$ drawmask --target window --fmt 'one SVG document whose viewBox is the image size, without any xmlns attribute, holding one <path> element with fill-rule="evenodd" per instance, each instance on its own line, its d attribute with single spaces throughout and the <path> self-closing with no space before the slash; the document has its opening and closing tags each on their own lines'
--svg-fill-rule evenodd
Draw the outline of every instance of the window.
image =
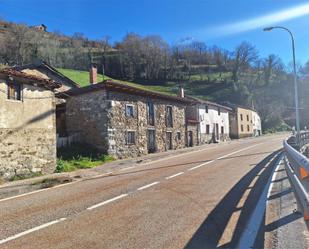
<svg viewBox="0 0 309 249">
<path fill-rule="evenodd" d="M 14 82 L 8 82 L 7 87 L 8 85 L 7 98 L 13 100 L 17 100 L 21 101 L 22 99 L 22 85 L 18 83 Z"/>
<path fill-rule="evenodd" d="M 177 132 L 177 140 L 181 140 L 181 132 Z"/>
<path fill-rule="evenodd" d="M 208 105 L 206 105 L 205 108 L 205 112 L 208 113 Z"/>
<path fill-rule="evenodd" d="M 249 115 L 247 115 L 247 121 L 249 121 Z"/>
<path fill-rule="evenodd" d="M 154 126 L 155 122 L 154 107 L 154 106 L 152 102 L 148 102 L 147 105 L 148 121 L 148 125 Z"/>
<path fill-rule="evenodd" d="M 166 126 L 169 127 L 173 127 L 173 121 L 172 110 L 172 106 L 167 106 L 166 109 Z"/>
<path fill-rule="evenodd" d="M 222 114 L 221 113 L 221 111 L 219 107 L 218 109 L 218 115 Z"/>
<path fill-rule="evenodd" d="M 243 121 L 243 115 L 241 113 L 240 116 L 241 121 Z"/>
<path fill-rule="evenodd" d="M 134 117 L 134 106 L 132 105 L 126 105 L 126 116 L 129 117 Z"/>
<path fill-rule="evenodd" d="M 241 125 L 241 126 L 241 130 L 243 133 L 244 129 L 243 125 Z"/>
<path fill-rule="evenodd" d="M 206 126 L 206 134 L 210 134 L 210 125 L 208 123 Z"/>
<path fill-rule="evenodd" d="M 224 126 L 221 126 L 221 134 L 224 134 Z"/>
<path fill-rule="evenodd" d="M 247 131 L 250 131 L 250 127 L 251 126 L 247 125 Z"/>
<path fill-rule="evenodd" d="M 135 144 L 135 131 L 127 131 L 126 136 L 126 144 L 130 145 L 131 144 Z"/>
</svg>

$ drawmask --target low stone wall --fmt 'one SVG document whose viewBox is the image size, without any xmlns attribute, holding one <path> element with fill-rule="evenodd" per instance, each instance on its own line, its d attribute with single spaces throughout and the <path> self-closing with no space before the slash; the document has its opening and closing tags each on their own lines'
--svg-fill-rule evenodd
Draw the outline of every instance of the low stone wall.
<svg viewBox="0 0 309 249">
<path fill-rule="evenodd" d="M 189 132 L 192 132 L 193 140 L 192 138 L 193 143 L 192 146 L 196 146 L 199 145 L 199 138 L 198 125 L 196 124 L 187 124 L 186 133 L 186 146 L 190 146 L 189 143 L 188 139 L 189 137 Z"/>
<path fill-rule="evenodd" d="M 208 134 L 202 133 L 201 136 L 201 144 L 207 144 L 213 142 L 213 134 Z"/>
<path fill-rule="evenodd" d="M 231 139 L 229 135 L 230 134 L 225 134 L 227 133 L 223 134 L 220 134 L 220 141 L 230 141 Z"/>
<path fill-rule="evenodd" d="M 55 170 L 56 160 L 56 136 L 54 128 L 48 129 L 28 128 L 30 129 L 0 129 L 0 178 L 8 179 L 15 175 L 25 175 L 33 173 L 51 173 Z"/>
</svg>

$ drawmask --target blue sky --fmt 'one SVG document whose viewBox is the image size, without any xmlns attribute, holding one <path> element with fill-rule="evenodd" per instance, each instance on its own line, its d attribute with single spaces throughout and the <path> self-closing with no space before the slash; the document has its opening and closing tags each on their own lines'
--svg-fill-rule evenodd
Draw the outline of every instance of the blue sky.
<svg viewBox="0 0 309 249">
<path fill-rule="evenodd" d="M 261 31 L 264 21 L 269 24 L 284 25 L 293 31 L 296 41 L 296 56 L 298 61 L 303 63 L 309 60 L 309 30 L 308 26 L 309 20 L 309 1 L 292 0 L 181 0 L 77 0 L 0 0 L 0 16 L 6 20 L 30 25 L 43 24 L 47 25 L 49 31 L 60 31 L 71 36 L 74 32 L 81 32 L 91 39 L 99 39 L 106 35 L 110 36 L 113 42 L 121 40 L 127 32 L 134 32 L 144 35 L 159 35 L 171 44 L 180 43 L 182 39 L 188 37 L 193 40 L 205 41 L 208 45 L 216 45 L 231 50 L 242 41 L 247 41 L 255 45 L 262 57 L 272 53 L 279 55 L 286 63 L 290 61 L 291 55 L 291 49 L 290 40 L 287 33 L 277 30 L 266 32 Z M 293 10 L 297 12 L 285 20 L 284 16 Z M 253 30 L 248 27 L 255 27 Z"/>
</svg>

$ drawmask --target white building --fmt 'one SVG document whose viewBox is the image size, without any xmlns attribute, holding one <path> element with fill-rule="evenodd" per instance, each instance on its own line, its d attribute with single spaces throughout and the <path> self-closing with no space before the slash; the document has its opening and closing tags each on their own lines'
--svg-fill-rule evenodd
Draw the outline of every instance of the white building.
<svg viewBox="0 0 309 249">
<path fill-rule="evenodd" d="M 188 108 L 187 112 L 187 116 L 192 119 L 196 119 L 199 120 L 199 126 L 198 130 L 199 136 L 199 143 L 202 144 L 206 143 L 224 141 L 229 140 L 229 111 L 231 111 L 231 108 L 212 102 L 208 101 L 199 100 L 194 98 L 197 102 L 197 104 Z"/>
<path fill-rule="evenodd" d="M 253 136 L 260 136 L 262 134 L 261 119 L 259 115 L 256 111 L 251 110 L 252 114 L 252 126 Z"/>
</svg>

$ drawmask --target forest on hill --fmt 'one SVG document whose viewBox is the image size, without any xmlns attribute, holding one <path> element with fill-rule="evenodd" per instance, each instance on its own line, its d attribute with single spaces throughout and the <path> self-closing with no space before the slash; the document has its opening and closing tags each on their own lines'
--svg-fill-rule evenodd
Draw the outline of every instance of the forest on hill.
<svg viewBox="0 0 309 249">
<path fill-rule="evenodd" d="M 222 103 L 228 102 L 253 107 L 259 112 L 262 118 L 264 130 L 277 130 L 284 129 L 294 124 L 294 118 L 293 114 L 294 100 L 293 76 L 289 66 L 284 64 L 278 55 L 270 55 L 265 58 L 260 57 L 258 51 L 253 44 L 243 41 L 231 51 L 199 41 L 191 41 L 184 39 L 177 44 L 170 45 L 158 35 L 144 36 L 134 33 L 127 33 L 122 40 L 112 44 L 109 37 L 105 36 L 100 40 L 90 40 L 81 33 L 77 33 L 71 36 L 67 36 L 58 32 L 48 32 L 40 31 L 22 24 L 17 24 L 0 21 L 0 64 L 8 66 L 23 65 L 31 63 L 38 58 L 45 61 L 55 67 L 59 68 L 79 70 L 88 70 L 90 63 L 98 63 L 99 72 L 115 79 L 134 82 L 146 86 L 156 86 L 158 90 L 175 93 L 179 84 L 184 84 L 187 94 Z M 309 125 L 309 117 L 308 113 L 309 103 L 309 90 L 308 83 L 309 63 L 298 66 L 302 127 Z"/>
</svg>

